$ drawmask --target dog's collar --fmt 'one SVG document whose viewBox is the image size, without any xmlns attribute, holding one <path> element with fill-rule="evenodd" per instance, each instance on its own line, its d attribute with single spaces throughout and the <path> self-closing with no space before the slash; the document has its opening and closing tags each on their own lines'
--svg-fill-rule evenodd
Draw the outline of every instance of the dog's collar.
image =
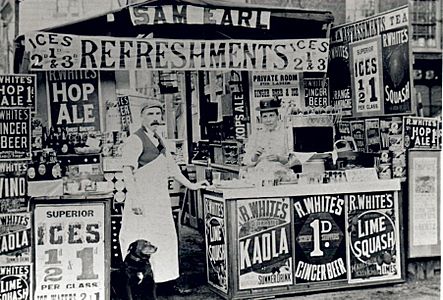
<svg viewBox="0 0 443 300">
<path fill-rule="evenodd" d="M 141 258 L 132 254 L 133 253 L 129 253 L 128 255 L 131 260 L 136 261 L 138 261 L 136 262 L 143 260 L 147 260 L 142 258 Z"/>
</svg>

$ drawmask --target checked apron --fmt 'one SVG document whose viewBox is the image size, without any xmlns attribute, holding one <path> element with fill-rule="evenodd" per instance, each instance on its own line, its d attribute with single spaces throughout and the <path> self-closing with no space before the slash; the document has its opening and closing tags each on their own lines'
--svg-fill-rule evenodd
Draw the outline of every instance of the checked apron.
<svg viewBox="0 0 443 300">
<path fill-rule="evenodd" d="M 123 256 L 122 257 L 126 256 L 129 245 L 134 241 L 138 239 L 144 239 L 150 242 L 158 248 L 157 252 L 152 255 L 150 260 L 154 277 L 154 281 L 158 283 L 173 280 L 179 278 L 178 246 L 177 237 L 171 209 L 171 203 L 168 190 L 168 163 L 165 154 L 159 154 L 155 159 L 143 166 L 137 169 L 134 174 L 136 187 L 139 193 L 128 192 L 125 202 L 125 206 L 122 215 L 122 227 L 120 233 L 120 243 Z M 134 214 L 133 208 L 141 208 L 143 212 L 139 215 Z"/>
</svg>

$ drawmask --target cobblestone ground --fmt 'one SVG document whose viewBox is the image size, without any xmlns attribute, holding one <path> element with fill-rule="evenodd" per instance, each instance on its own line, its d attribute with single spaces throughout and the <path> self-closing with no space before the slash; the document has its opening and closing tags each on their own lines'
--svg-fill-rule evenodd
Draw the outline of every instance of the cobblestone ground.
<svg viewBox="0 0 443 300">
<path fill-rule="evenodd" d="M 406 283 L 386 286 L 347 290 L 343 291 L 318 293 L 309 295 L 285 296 L 276 298 L 276 299 L 317 300 L 340 300 L 344 299 L 348 300 L 436 300 L 440 299 L 440 274 L 431 279 L 418 281 L 409 279 Z M 194 288 L 194 294 L 185 297 L 173 296 L 164 297 L 160 296 L 159 299 L 164 300 L 168 299 L 187 300 L 199 300 L 208 299 L 218 300 L 223 299 L 211 291 L 210 291 L 206 283 L 204 247 L 204 241 L 202 236 L 196 231 L 187 227 L 181 227 L 180 232 L 180 253 L 182 278 L 190 287 Z"/>
</svg>

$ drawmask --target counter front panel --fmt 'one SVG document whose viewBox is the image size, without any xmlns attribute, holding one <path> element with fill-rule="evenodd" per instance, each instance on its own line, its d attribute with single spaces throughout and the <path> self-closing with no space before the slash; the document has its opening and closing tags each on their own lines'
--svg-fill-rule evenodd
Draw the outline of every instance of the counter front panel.
<svg viewBox="0 0 443 300">
<path fill-rule="evenodd" d="M 275 197 L 268 197 L 271 191 L 260 193 L 267 188 L 258 189 L 255 197 L 226 199 L 225 195 L 234 195 L 233 191 L 206 191 L 204 195 L 206 223 L 206 231 L 216 228 L 227 235 L 222 237 L 217 233 L 218 238 L 214 238 L 214 234 L 206 234 L 208 270 L 208 281 L 214 285 L 211 275 L 213 256 L 213 243 L 223 244 L 224 253 L 230 253 L 219 262 L 219 268 L 227 271 L 225 278 L 229 275 L 228 285 L 225 289 L 217 288 L 216 292 L 227 299 L 242 299 L 311 291 L 316 291 L 391 282 L 403 281 L 404 257 L 401 237 L 403 230 L 399 219 L 401 206 L 399 201 L 397 185 L 393 184 L 394 190 L 388 190 L 383 185 L 380 192 L 372 186 L 370 191 L 362 192 L 360 188 L 339 193 L 324 193 L 323 189 L 318 196 L 312 193 L 288 195 L 288 188 L 268 187 L 274 191 Z M 214 202 L 224 214 L 222 223 L 221 217 L 213 217 Z M 248 189 L 246 194 L 250 195 L 252 191 Z M 234 193 L 241 194 L 241 189 Z"/>
</svg>

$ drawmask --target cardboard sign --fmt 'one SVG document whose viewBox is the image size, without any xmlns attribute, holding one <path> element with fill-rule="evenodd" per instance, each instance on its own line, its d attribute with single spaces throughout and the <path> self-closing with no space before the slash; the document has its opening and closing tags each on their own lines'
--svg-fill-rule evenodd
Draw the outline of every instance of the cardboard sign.
<svg viewBox="0 0 443 300">
<path fill-rule="evenodd" d="M 259 40 L 190 40 L 119 38 L 68 35 L 42 32 L 32 32 L 25 36 L 25 51 L 29 53 L 31 59 L 30 70 L 148 70 L 245 70 L 295 72 L 326 72 L 328 59 L 329 40 L 324 38 L 314 39 L 295 39 L 263 41 Z"/>
<path fill-rule="evenodd" d="M 369 153 L 377 153 L 381 150 L 380 131 L 380 123 L 378 118 L 373 118 L 375 119 L 365 119 L 365 125 L 366 147 L 366 151 Z"/>
<path fill-rule="evenodd" d="M 31 108 L 0 108 L 0 161 L 21 160 L 31 159 Z"/>
<path fill-rule="evenodd" d="M 227 252 L 227 248 L 225 216 L 225 208 L 224 201 L 211 196 L 205 195 L 205 235 L 206 249 L 207 277 L 209 284 L 226 293 L 228 292 L 228 275 Z"/>
<path fill-rule="evenodd" d="M 29 300 L 34 299 L 32 296 L 32 282 L 31 265 L 9 265 L 5 266 L 0 264 L 0 299 L 12 299 Z"/>
<path fill-rule="evenodd" d="M 129 130 L 129 127 L 132 122 L 132 114 L 130 108 L 129 96 L 120 96 L 117 98 L 118 108 L 120 113 L 122 128 L 122 130 Z"/>
<path fill-rule="evenodd" d="M 353 76 L 352 87 L 355 95 L 354 116 L 356 116 L 380 114 L 382 110 L 382 81 L 381 79 L 382 67 L 380 59 L 381 54 L 380 46 L 377 38 L 372 38 L 352 45 L 350 46 L 351 50 L 351 69 Z"/>
<path fill-rule="evenodd" d="M 27 181 L 26 177 L 28 169 L 28 165 L 26 161 L 9 161 L 7 162 L 0 162 L 0 198 L 12 198 L 23 197 L 27 196 Z"/>
<path fill-rule="evenodd" d="M 7 214 L 0 214 L 0 265 L 8 265 L 26 263 L 31 263 L 31 217 L 30 213 L 9 213 Z"/>
<path fill-rule="evenodd" d="M 408 113 L 412 112 L 409 71 L 411 67 L 408 45 L 409 41 L 408 33 L 409 13 L 407 5 L 354 22 L 345 24 L 332 28 L 331 33 L 330 58 L 328 73 L 330 80 L 332 102 L 334 106 L 342 108 L 344 116 L 350 116 L 352 111 L 356 116 L 363 115 L 375 115 Z"/>
<path fill-rule="evenodd" d="M 398 213 L 398 201 L 397 194 L 392 192 L 384 193 L 370 193 L 352 194 L 348 195 L 348 203 L 346 215 L 347 230 L 346 231 L 348 272 L 348 277 L 349 283 L 356 283 L 378 281 L 401 278 L 401 264 L 400 241 L 400 237 Z"/>
<path fill-rule="evenodd" d="M 133 25 L 149 25 L 172 24 L 186 24 L 236 26 L 251 28 L 270 29 L 270 11 L 243 9 L 232 9 L 204 7 L 188 5 L 169 5 L 155 6 L 143 5 L 141 6 L 129 7 L 129 12 Z"/>
<path fill-rule="evenodd" d="M 297 283 L 301 283 L 324 282 L 338 280 L 347 278 L 347 274 L 345 252 L 346 248 L 345 241 L 345 201 L 342 195 L 323 195 L 319 196 L 315 196 L 295 197 L 294 204 L 295 250 L 297 254 L 295 264 L 295 275 Z"/>
<path fill-rule="evenodd" d="M 25 75 L 0 75 L 0 108 L 21 107 L 30 107 L 34 112 L 36 107 L 36 75 L 30 74 Z"/>
<path fill-rule="evenodd" d="M 269 198 L 271 199 L 247 200 L 237 200 L 238 243 L 239 281 L 239 289 L 267 288 L 272 287 L 290 285 L 293 283 L 293 277 L 292 270 L 293 266 L 292 257 L 290 221 L 290 203 L 289 198 Z"/>
<path fill-rule="evenodd" d="M 259 106 L 260 100 L 276 97 L 281 100 L 281 108 L 279 108 L 279 112 L 280 116 L 287 115 L 286 111 L 290 105 L 300 108 L 303 104 L 301 103 L 300 82 L 300 74 L 296 73 L 266 72 L 252 72 L 252 86 L 251 117 L 251 126 L 253 129 L 262 124 L 257 124 L 259 115 L 258 111 L 256 110 Z"/>
<path fill-rule="evenodd" d="M 404 117 L 403 122 L 404 148 L 427 149 L 440 149 L 441 147 L 440 141 L 439 118 L 411 117 Z"/>
<path fill-rule="evenodd" d="M 330 60 L 328 68 L 328 74 L 330 86 L 331 104 L 336 108 L 341 109 L 343 116 L 352 116 L 352 93 L 349 60 L 349 46 L 340 44 L 330 44 Z"/>
<path fill-rule="evenodd" d="M 408 112 L 412 112 L 411 86 L 409 56 L 409 41 L 408 24 L 398 29 L 383 33 L 381 37 L 382 45 L 383 69 L 384 110 L 385 114 L 392 114 Z"/>
<path fill-rule="evenodd" d="M 46 204 L 36 204 L 34 212 L 34 233 L 35 239 L 34 243 L 35 257 L 35 299 L 61 299 L 65 298 L 94 299 L 105 299 L 107 284 L 104 278 L 109 270 L 105 266 L 105 240 L 109 237 L 105 237 L 105 203 L 85 203 L 79 204 L 62 205 Z"/>
<path fill-rule="evenodd" d="M 99 72 L 94 70 L 82 71 L 65 71 L 51 71 L 47 72 L 47 92 L 48 114 L 50 117 L 49 123 L 56 129 L 60 127 L 66 127 L 68 132 L 83 132 L 100 131 L 100 85 Z"/>
<path fill-rule="evenodd" d="M 350 122 L 352 137 L 353 137 L 355 141 L 357 146 L 357 150 L 360 152 L 365 152 L 366 148 L 365 137 L 365 124 L 364 120 L 360 120 L 356 121 L 352 121 Z"/>
<path fill-rule="evenodd" d="M 305 107 L 325 107 L 330 105 L 329 96 L 329 78 L 303 78 L 303 82 L 305 101 Z"/>
</svg>

